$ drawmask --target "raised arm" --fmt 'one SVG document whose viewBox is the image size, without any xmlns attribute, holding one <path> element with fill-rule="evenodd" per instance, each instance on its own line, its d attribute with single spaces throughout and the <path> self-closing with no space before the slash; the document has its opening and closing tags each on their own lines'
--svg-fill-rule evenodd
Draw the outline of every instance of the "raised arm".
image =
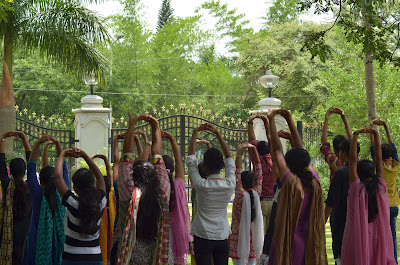
<svg viewBox="0 0 400 265">
<path fill-rule="evenodd" d="M 134 148 L 134 135 L 136 123 L 142 120 L 145 120 L 148 115 L 142 114 L 140 115 L 139 115 L 129 119 L 129 126 L 124 138 L 123 151 L 123 153 L 135 153 Z"/>
<path fill-rule="evenodd" d="M 271 141 L 270 131 L 269 127 L 269 123 L 267 117 L 266 117 L 263 115 L 259 115 L 258 118 L 259 118 L 263 121 L 265 129 L 267 140 L 269 144 Z"/>
<path fill-rule="evenodd" d="M 391 133 L 389 129 L 386 121 L 384 121 L 384 125 L 383 125 L 385 129 L 387 137 L 387 139 L 389 143 L 389 144 L 393 144 L 394 143 L 393 140 Z"/>
<path fill-rule="evenodd" d="M 63 177 L 63 168 L 64 158 L 67 157 L 75 157 L 71 155 L 72 149 L 67 149 L 63 151 L 62 151 L 60 155 L 58 157 L 55 168 L 55 183 L 57 190 L 62 198 L 64 195 L 68 190 L 69 189 Z"/>
<path fill-rule="evenodd" d="M 42 161 L 43 166 L 47 166 L 49 164 L 48 161 L 48 149 L 50 144 L 51 146 L 52 142 L 47 141 L 49 142 L 46 142 L 43 150 Z M 34 148 L 31 155 L 32 156 L 35 151 L 35 146 Z"/>
<path fill-rule="evenodd" d="M 196 128 L 193 130 L 191 140 L 189 146 L 188 155 L 194 155 L 196 150 L 196 146 L 198 141 L 197 136 L 199 131 L 204 131 L 206 128 L 206 124 L 202 124 L 197 128 Z"/>
<path fill-rule="evenodd" d="M 376 172 L 376 173 L 378 177 L 383 178 L 384 171 L 382 155 L 381 143 L 378 131 L 372 128 L 369 128 L 369 133 L 374 135 L 375 158 Z"/>
<path fill-rule="evenodd" d="M 26 153 L 33 151 L 31 149 L 31 148 L 30 144 L 25 134 L 21 131 L 17 131 L 15 136 L 16 136 L 20 138 L 22 142 Z"/>
<path fill-rule="evenodd" d="M 362 133 L 366 133 L 373 134 L 374 141 L 375 161 L 376 169 L 376 173 L 378 177 L 383 177 L 383 163 L 382 156 L 380 139 L 378 131 L 370 127 L 365 127 L 367 128 L 359 129 L 354 132 L 350 150 L 349 162 L 350 184 L 357 180 L 359 177 L 357 173 L 357 162 L 358 157 L 357 152 L 357 144 L 358 134 Z"/>
<path fill-rule="evenodd" d="M 243 149 L 247 148 L 245 147 L 247 143 L 240 143 L 238 146 L 237 152 L 236 153 L 236 157 L 235 161 L 236 169 L 241 169 L 241 158 Z"/>
<path fill-rule="evenodd" d="M 158 120 L 153 117 L 147 114 L 145 120 L 151 125 L 152 129 L 152 139 L 151 152 L 153 156 L 157 155 L 161 155 L 161 147 L 162 141 L 161 134 L 161 130 L 159 126 Z"/>
<path fill-rule="evenodd" d="M 270 150 L 272 165 L 273 175 L 275 180 L 277 180 L 279 177 L 279 170 L 278 163 L 276 161 L 276 156 L 274 150 L 274 146 L 272 142 L 272 141 L 269 142 Z"/>
<path fill-rule="evenodd" d="M 142 136 L 143 140 L 145 144 L 145 146 L 148 141 L 147 135 L 142 131 L 138 130 L 136 130 L 135 133 L 135 135 L 140 136 L 138 135 Z M 142 144 L 141 146 L 140 140 L 139 138 L 135 138 L 135 142 L 138 150 L 140 149 L 141 150 L 140 153 L 140 155 L 143 151 Z"/>
<path fill-rule="evenodd" d="M 205 125 L 205 129 L 215 134 L 217 137 L 219 141 L 221 147 L 223 151 L 225 158 L 230 158 L 231 156 L 229 149 L 226 143 L 222 137 L 222 136 L 218 130 L 211 124 L 210 123 L 206 123 Z"/>
<path fill-rule="evenodd" d="M 30 156 L 29 161 L 37 161 L 39 155 L 40 145 L 50 140 L 50 136 L 46 134 L 45 134 L 40 138 L 39 138 L 37 142 L 35 144 L 32 152 Z M 43 166 L 45 166 L 48 164 L 46 163 L 45 165 L 45 160 L 43 157 Z M 47 162 L 47 158 L 46 156 L 46 160 Z M 43 156 L 45 155 L 44 153 Z M 47 157 L 47 154 L 46 155 Z"/>
<path fill-rule="evenodd" d="M 283 155 L 283 151 L 282 147 L 276 128 L 275 120 L 275 116 L 278 112 L 279 110 L 277 109 L 273 109 L 275 110 L 270 110 L 268 113 L 269 124 L 271 139 L 271 143 L 273 147 L 273 151 L 275 156 L 275 160 L 278 167 L 279 173 L 279 177 L 282 181 L 282 179 L 286 173 L 290 171 L 286 164 L 286 162 Z"/>
<path fill-rule="evenodd" d="M 284 130 L 279 130 L 278 132 L 278 136 L 281 138 L 288 140 L 289 140 L 291 146 L 293 146 L 293 142 L 292 138 L 291 133 Z"/>
<path fill-rule="evenodd" d="M 49 135 L 49 139 L 53 145 L 54 144 L 56 147 L 57 156 L 58 158 L 63 150 L 61 144 L 58 139 L 53 136 L 54 135 Z M 66 184 L 68 188 L 70 187 L 69 170 L 68 172 L 67 163 L 64 159 L 63 168 L 63 177 Z"/>
<path fill-rule="evenodd" d="M 349 139 L 353 139 L 351 138 L 353 137 L 351 129 L 344 112 L 342 109 L 334 107 L 335 108 L 332 108 L 333 113 L 340 115 L 345 127 L 346 133 Z"/>
<path fill-rule="evenodd" d="M 303 148 L 303 144 L 301 138 L 299 134 L 296 126 L 289 111 L 286 109 L 278 109 L 276 114 L 280 114 L 287 122 L 292 138 L 293 143 L 292 147 L 294 147 Z M 272 131 L 271 133 L 271 138 L 272 136 Z"/>
<path fill-rule="evenodd" d="M 253 114 L 251 115 L 250 116 L 248 122 L 248 142 L 252 142 L 252 141 L 256 140 L 256 138 L 254 132 L 253 123 L 254 119 L 258 117 L 257 115 Z"/>
<path fill-rule="evenodd" d="M 202 138 L 201 139 L 197 139 L 196 142 L 198 144 L 202 144 L 206 145 L 206 148 L 209 149 L 211 148 L 211 145 L 209 141 L 205 140 Z"/>
<path fill-rule="evenodd" d="M 393 139 L 387 124 L 385 121 L 378 119 L 374 119 L 376 120 L 371 121 L 371 125 L 372 124 L 380 126 L 383 126 L 385 130 L 387 138 L 387 140 L 389 144 L 393 144 Z"/>
<path fill-rule="evenodd" d="M 162 131 L 162 135 L 161 133 L 162 138 L 168 139 L 171 144 L 174 156 L 175 162 L 175 178 L 179 178 L 185 180 L 184 168 L 181 154 L 179 150 L 179 147 L 173 135 L 165 131 Z"/>
<path fill-rule="evenodd" d="M 152 142 L 148 140 L 147 141 L 145 144 L 145 146 L 141 156 L 140 155 L 140 159 L 144 160 L 148 160 L 151 155 Z"/>
<path fill-rule="evenodd" d="M 105 184 L 103 176 L 100 170 L 96 165 L 92 159 L 82 150 L 77 148 L 73 148 L 73 153 L 76 157 L 80 157 L 83 158 L 88 165 L 91 172 L 92 172 L 96 179 L 95 186 L 96 184 L 96 189 L 97 189 L 101 190 L 105 192 L 106 191 L 105 186 Z"/>
<path fill-rule="evenodd" d="M 0 140 L 0 174 L 1 186 L 3 187 L 3 191 L 7 190 L 7 189 L 10 179 L 8 175 L 5 158 L 5 148 L 4 146 L 6 138 L 11 137 L 16 135 L 16 133 L 14 132 L 7 132 L 3 134 Z"/>
<path fill-rule="evenodd" d="M 123 133 L 115 136 L 114 141 L 114 152 L 113 161 L 114 159 L 113 166 L 113 181 L 119 180 L 118 179 L 118 172 L 120 156 L 119 151 L 119 140 L 125 138 L 125 133 Z"/>
<path fill-rule="evenodd" d="M 136 146 L 138 156 L 140 157 L 143 151 L 143 148 L 140 142 L 140 140 L 137 134 L 135 133 L 134 137 L 134 141 Z"/>
<path fill-rule="evenodd" d="M 104 162 L 106 168 L 107 176 L 111 180 L 111 184 L 113 184 L 113 176 L 111 167 L 108 159 L 106 155 L 100 154 L 95 154 L 97 155 L 93 155 L 91 159 L 94 160 L 96 158 L 102 159 Z"/>
<path fill-rule="evenodd" d="M 189 146 L 188 155 L 194 155 L 196 150 L 197 140 L 198 128 L 195 128 L 192 133 L 191 141 L 190 142 Z"/>
<path fill-rule="evenodd" d="M 332 108 L 334 107 L 332 107 L 328 109 L 325 115 L 325 118 L 322 131 L 321 140 L 321 144 L 327 143 L 328 141 L 327 137 L 328 135 L 328 125 L 329 117 L 332 113 Z"/>
</svg>

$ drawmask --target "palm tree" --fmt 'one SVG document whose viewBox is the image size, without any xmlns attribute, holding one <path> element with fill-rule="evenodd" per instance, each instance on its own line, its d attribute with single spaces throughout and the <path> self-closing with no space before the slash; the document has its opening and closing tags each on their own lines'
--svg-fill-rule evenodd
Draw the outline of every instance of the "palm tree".
<svg viewBox="0 0 400 265">
<path fill-rule="evenodd" d="M 108 62 L 106 58 L 94 47 L 97 43 L 109 40 L 109 36 L 101 18 L 83 6 L 84 3 L 98 2 L 102 0 L 7 0 L 0 0 L 0 40 L 3 40 L 3 56 L 6 64 L 3 68 L 8 68 L 10 74 L 2 75 L 9 81 L 1 83 L 0 94 L 11 93 L 11 99 L 1 104 L 0 109 L 0 117 L 15 116 L 14 100 L 12 94 L 12 77 L 13 55 L 15 49 L 25 49 L 29 51 L 37 51 L 50 60 L 64 65 L 70 70 L 78 74 L 93 72 L 103 83 L 103 74 Z M 6 131 L 15 128 L 15 118 L 6 123 L 0 123 L 0 135 Z M 12 151 L 12 145 L 9 145 L 8 151 Z"/>
<path fill-rule="evenodd" d="M 96 75 L 102 79 L 102 74 L 107 65 L 107 60 L 98 50 L 93 47 L 98 42 L 108 41 L 109 36 L 101 18 L 97 17 L 97 15 L 82 5 L 84 3 L 97 2 L 95 0 L 15 0 L 11 4 L 12 10 L 6 11 L 5 20 L 0 21 L 0 36 L 3 40 L 4 51 L 3 55 L 12 77 L 13 52 L 18 48 L 30 50 L 36 50 L 51 60 L 62 64 L 66 66 L 71 70 L 77 73 L 95 72 Z"/>
</svg>

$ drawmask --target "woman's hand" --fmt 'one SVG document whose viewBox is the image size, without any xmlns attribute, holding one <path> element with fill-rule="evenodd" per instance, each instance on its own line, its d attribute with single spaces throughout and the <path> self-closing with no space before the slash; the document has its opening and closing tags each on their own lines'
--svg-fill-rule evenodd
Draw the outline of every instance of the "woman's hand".
<svg viewBox="0 0 400 265">
<path fill-rule="evenodd" d="M 270 120 L 271 119 L 275 117 L 278 112 L 279 109 L 269 109 L 267 116 Z"/>
<path fill-rule="evenodd" d="M 204 129 L 213 133 L 214 134 L 218 134 L 218 130 L 210 123 L 205 123 L 205 125 Z"/>
<path fill-rule="evenodd" d="M 291 138 L 291 133 L 284 130 L 279 130 L 278 132 L 278 136 L 285 139 L 290 140 Z"/>
<path fill-rule="evenodd" d="M 378 118 L 379 119 L 372 120 L 371 123 L 372 124 L 379 126 L 383 126 L 387 123 L 385 121 L 381 120 Z"/>
</svg>

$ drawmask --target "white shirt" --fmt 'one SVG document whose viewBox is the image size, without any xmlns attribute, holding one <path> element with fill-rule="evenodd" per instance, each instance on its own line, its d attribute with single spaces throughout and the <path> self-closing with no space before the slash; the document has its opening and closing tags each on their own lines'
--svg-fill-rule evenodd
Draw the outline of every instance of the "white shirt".
<svg viewBox="0 0 400 265">
<path fill-rule="evenodd" d="M 230 225 L 228 221 L 227 212 L 227 207 L 236 186 L 235 167 L 235 163 L 233 158 L 229 158 L 225 159 L 225 179 L 219 174 L 214 174 L 205 179 L 200 176 L 198 169 L 197 157 L 194 155 L 187 156 L 187 164 L 193 185 L 196 191 L 197 205 L 197 213 L 192 223 L 191 234 L 192 234 L 198 237 L 210 240 L 226 240 L 231 233 Z"/>
</svg>

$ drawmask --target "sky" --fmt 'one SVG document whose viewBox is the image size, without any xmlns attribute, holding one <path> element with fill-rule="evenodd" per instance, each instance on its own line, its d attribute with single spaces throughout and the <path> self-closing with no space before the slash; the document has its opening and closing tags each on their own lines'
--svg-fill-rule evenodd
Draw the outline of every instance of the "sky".
<svg viewBox="0 0 400 265">
<path fill-rule="evenodd" d="M 250 20 L 252 27 L 256 30 L 260 29 L 262 25 L 261 17 L 264 16 L 268 6 L 264 0 L 221 0 L 220 3 L 227 3 L 229 9 L 238 8 L 238 13 L 242 13 L 246 14 L 246 19 Z M 174 16 L 184 17 L 194 15 L 194 10 L 207 0 L 171 0 L 171 5 L 174 10 Z M 142 5 L 143 3 L 145 17 L 150 29 L 155 29 L 156 27 L 158 12 L 161 6 L 162 0 L 142 0 Z M 121 5 L 116 1 L 106 1 L 100 4 L 95 4 L 89 5 L 89 8 L 97 12 L 103 16 L 108 16 L 117 13 L 122 9 Z"/>
</svg>

